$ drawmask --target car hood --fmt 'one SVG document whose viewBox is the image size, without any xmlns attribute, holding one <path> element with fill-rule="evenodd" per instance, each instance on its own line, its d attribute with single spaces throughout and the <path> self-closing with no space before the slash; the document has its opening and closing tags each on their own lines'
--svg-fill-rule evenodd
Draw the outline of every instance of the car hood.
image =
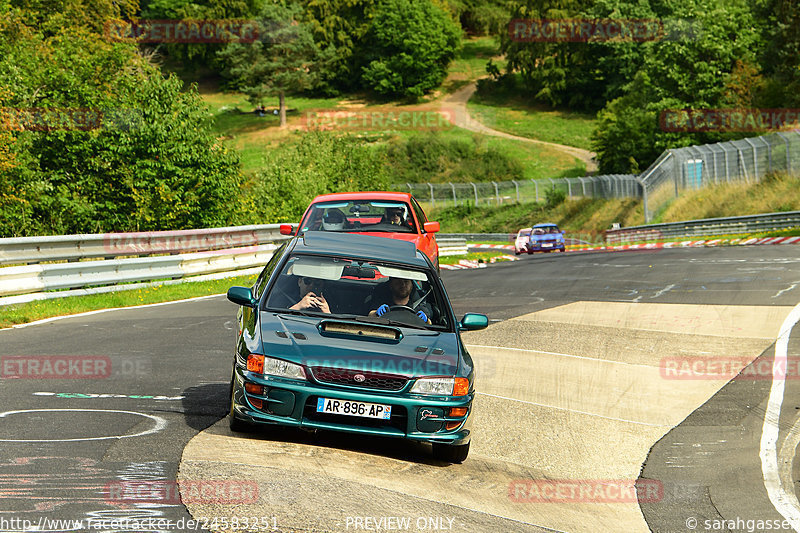
<svg viewBox="0 0 800 533">
<path fill-rule="evenodd" d="M 262 342 L 265 355 L 282 359 L 306 366 L 316 366 L 403 375 L 410 378 L 431 375 L 456 375 L 459 367 L 459 343 L 456 333 L 443 332 L 369 324 L 334 318 L 307 317 L 296 315 L 262 312 Z"/>
</svg>

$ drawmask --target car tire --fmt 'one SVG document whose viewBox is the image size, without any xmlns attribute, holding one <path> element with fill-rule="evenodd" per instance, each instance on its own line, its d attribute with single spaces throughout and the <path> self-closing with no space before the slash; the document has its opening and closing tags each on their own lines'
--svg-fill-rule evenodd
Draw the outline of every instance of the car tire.
<svg viewBox="0 0 800 533">
<path fill-rule="evenodd" d="M 531 250 L 530 249 L 527 253 L 530 255 L 532 255 L 534 252 Z"/>
<path fill-rule="evenodd" d="M 434 457 L 440 460 L 451 463 L 462 463 L 467 458 L 469 451 L 470 443 L 459 445 L 452 445 L 436 443 L 433 443 L 433 453 Z"/>
<path fill-rule="evenodd" d="M 252 424 L 236 419 L 234 405 L 234 382 L 233 377 L 230 386 L 229 404 L 228 421 L 230 430 L 234 432 L 250 432 L 253 428 Z"/>
<path fill-rule="evenodd" d="M 519 251 L 515 249 L 515 255 L 518 255 L 516 256 L 520 255 L 520 252 Z"/>
</svg>

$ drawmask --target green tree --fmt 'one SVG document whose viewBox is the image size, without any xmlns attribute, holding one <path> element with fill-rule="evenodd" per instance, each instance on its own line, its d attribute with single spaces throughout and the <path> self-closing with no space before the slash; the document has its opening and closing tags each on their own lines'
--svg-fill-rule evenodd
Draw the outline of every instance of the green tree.
<svg viewBox="0 0 800 533">
<path fill-rule="evenodd" d="M 253 189 L 253 203 L 262 223 L 291 222 L 298 221 L 311 200 L 318 194 L 358 190 L 386 190 L 389 184 L 389 172 L 380 153 L 369 146 L 365 146 L 362 140 L 351 136 L 325 132 L 307 132 L 270 153 L 263 170 L 256 177 Z"/>
<path fill-rule="evenodd" d="M 261 9 L 262 0 L 143 0 L 140 16 L 143 19 L 166 20 L 251 20 Z M 185 69 L 208 68 L 217 73 L 221 68 L 216 54 L 226 46 L 222 43 L 161 43 L 144 45 L 166 54 L 170 59 L 170 65 L 175 64 Z"/>
<path fill-rule="evenodd" d="M 725 140 L 732 135 L 718 132 L 672 132 L 659 129 L 659 117 L 663 111 L 673 109 L 706 109 L 733 105 L 752 106 L 755 93 L 743 90 L 743 82 L 757 85 L 759 74 L 752 68 L 763 45 L 758 24 L 747 0 L 707 3 L 690 0 L 670 5 L 670 10 L 662 18 L 693 19 L 693 31 L 677 38 L 669 38 L 646 43 L 638 74 L 628 83 L 621 86 L 621 96 L 609 102 L 599 114 L 599 122 L 594 137 L 594 148 L 598 153 L 599 171 L 609 173 L 628 172 L 646 169 L 663 149 Z"/>
<path fill-rule="evenodd" d="M 769 79 L 767 91 L 769 95 L 767 105 L 785 107 L 800 106 L 800 0 L 766 0 L 765 4 L 759 13 L 770 22 L 764 25 L 764 31 L 767 44 L 762 55 L 761 62 Z"/>
<path fill-rule="evenodd" d="M 376 12 L 373 24 L 360 43 L 363 56 L 362 78 L 365 85 L 380 95 L 418 98 L 439 86 L 446 77 L 448 64 L 454 59 L 460 43 L 461 31 L 446 12 L 429 0 L 382 0 Z"/>
<path fill-rule="evenodd" d="M 277 95 L 279 99 L 281 128 L 286 126 L 286 113 L 285 94 L 313 88 L 320 80 L 320 71 L 333 56 L 333 49 L 320 50 L 315 43 L 309 27 L 300 21 L 301 14 L 299 5 L 282 6 L 277 4 L 264 5 L 259 17 L 261 39 L 253 43 L 231 43 L 218 53 L 225 66 L 225 74 L 232 79 L 234 86 L 243 93 L 255 104 L 262 104 L 266 96 Z"/>
<path fill-rule="evenodd" d="M 109 42 L 85 28 L 67 27 L 50 37 L 24 23 L 24 13 L 9 9 L 0 18 L 0 107 L 14 112 L 5 118 L 3 135 L 12 137 L 8 157 L 3 158 L 3 144 L 0 138 L 0 178 L 0 236 L 190 228 L 230 224 L 240 220 L 239 188 L 242 178 L 236 155 L 227 152 L 209 132 L 209 115 L 194 87 L 185 92 L 177 77 L 164 78 L 160 71 L 140 56 L 133 44 Z M 46 123 L 36 116 L 39 109 L 60 120 Z M 92 117 L 82 122 L 81 116 Z"/>
<path fill-rule="evenodd" d="M 332 49 L 332 56 L 329 62 L 319 68 L 320 78 L 317 90 L 333 95 L 340 90 L 361 90 L 361 73 L 358 65 L 359 43 L 370 28 L 379 0 L 301 0 L 304 12 L 303 17 L 319 46 Z"/>
</svg>

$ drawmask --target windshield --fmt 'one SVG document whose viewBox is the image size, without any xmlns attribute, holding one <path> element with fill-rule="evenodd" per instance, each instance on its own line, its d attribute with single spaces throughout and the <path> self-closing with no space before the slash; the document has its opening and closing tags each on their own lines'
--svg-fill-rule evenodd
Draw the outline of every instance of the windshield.
<svg viewBox="0 0 800 533">
<path fill-rule="evenodd" d="M 381 324 L 391 324 L 428 329 L 450 328 L 451 321 L 441 291 L 432 274 L 425 272 L 387 263 L 363 261 L 345 258 L 322 257 L 298 254 L 290 257 L 269 291 L 266 301 L 266 308 L 301 314 L 336 316 Z"/>
<path fill-rule="evenodd" d="M 378 200 L 352 200 L 350 201 L 320 202 L 312 205 L 300 227 L 300 232 L 313 231 L 374 232 L 416 233 L 417 230 L 408 204 L 403 202 Z"/>
</svg>

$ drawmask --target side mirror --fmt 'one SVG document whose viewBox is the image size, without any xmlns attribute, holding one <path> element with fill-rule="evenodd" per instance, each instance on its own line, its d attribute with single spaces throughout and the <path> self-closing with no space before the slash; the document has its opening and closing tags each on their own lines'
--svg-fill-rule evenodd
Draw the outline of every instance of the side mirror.
<svg viewBox="0 0 800 533">
<path fill-rule="evenodd" d="M 478 330 L 486 328 L 488 325 L 488 318 L 486 315 L 474 313 L 466 313 L 457 326 L 462 330 Z"/>
<path fill-rule="evenodd" d="M 250 288 L 234 286 L 228 289 L 227 294 L 228 300 L 236 304 L 248 307 L 255 307 L 257 300 L 254 299 Z"/>
<path fill-rule="evenodd" d="M 294 233 L 294 228 L 292 224 L 281 224 L 279 230 L 281 235 L 293 235 Z"/>
<path fill-rule="evenodd" d="M 440 223 L 438 222 L 425 222 L 423 226 L 424 232 L 429 233 L 435 233 L 440 231 Z"/>
</svg>

